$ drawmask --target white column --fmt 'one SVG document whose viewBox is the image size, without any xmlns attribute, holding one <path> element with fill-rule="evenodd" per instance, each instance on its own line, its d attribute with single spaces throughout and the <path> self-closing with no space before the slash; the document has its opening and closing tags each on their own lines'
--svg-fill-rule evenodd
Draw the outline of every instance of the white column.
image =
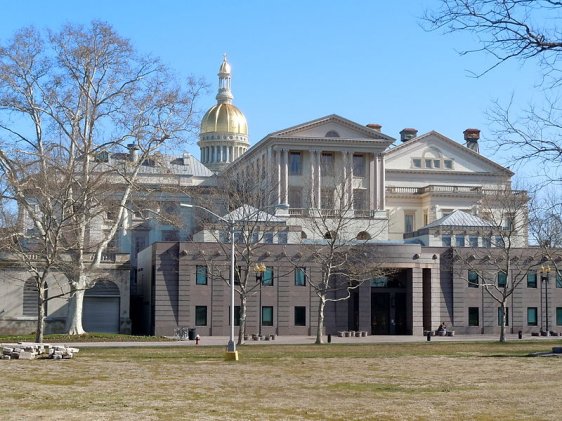
<svg viewBox="0 0 562 421">
<path fill-rule="evenodd" d="M 280 203 L 288 203 L 288 150 L 286 149 L 284 150 L 283 151 L 283 201 Z"/>
<path fill-rule="evenodd" d="M 315 164 L 316 158 L 316 150 L 311 150 L 309 154 L 310 160 L 310 180 L 309 185 L 310 183 L 309 200 L 309 207 L 311 208 L 316 207 L 315 194 L 315 184 L 316 168 Z"/>
<path fill-rule="evenodd" d="M 281 152 L 280 150 L 276 150 L 274 151 L 275 155 L 275 166 L 277 174 L 277 181 L 276 179 L 277 189 L 278 203 L 283 203 L 282 201 L 281 186 Z"/>
<path fill-rule="evenodd" d="M 377 181 L 377 175 L 375 162 L 376 158 L 371 152 L 368 156 L 369 162 L 369 208 L 372 210 L 378 209 L 378 204 L 376 192 L 377 184 L 376 179 Z"/>
<path fill-rule="evenodd" d="M 321 155 L 322 151 L 317 149 L 316 154 L 316 175 L 317 179 L 316 188 L 317 201 L 316 201 L 318 209 L 319 207 L 320 209 L 322 205 L 321 202 L 321 189 L 322 185 L 321 180 L 322 176 L 321 165 Z"/>
<path fill-rule="evenodd" d="M 386 194 L 385 187 L 385 175 L 384 162 L 384 158 L 382 154 L 380 154 L 376 157 L 378 158 L 379 176 L 379 205 L 381 210 L 385 210 L 385 198 Z"/>
</svg>

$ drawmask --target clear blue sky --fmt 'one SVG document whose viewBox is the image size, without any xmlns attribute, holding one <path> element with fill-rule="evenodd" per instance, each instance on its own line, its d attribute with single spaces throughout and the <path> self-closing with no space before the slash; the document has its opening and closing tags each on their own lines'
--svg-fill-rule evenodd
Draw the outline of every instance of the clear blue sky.
<svg viewBox="0 0 562 421">
<path fill-rule="evenodd" d="M 94 19 L 106 20 L 122 35 L 129 38 L 140 51 L 157 55 L 180 75 L 203 76 L 212 87 L 199 105 L 203 111 L 214 104 L 217 85 L 216 74 L 225 51 L 232 65 L 234 102 L 247 117 L 252 145 L 271 132 L 334 113 L 362 124 L 380 123 L 384 133 L 399 139 L 399 131 L 407 126 L 417 128 L 420 134 L 433 129 L 461 142 L 464 128 L 481 128 L 484 142 L 489 133 L 486 110 L 494 99 L 507 101 L 513 92 L 522 103 L 532 100 L 538 78 L 535 66 L 510 63 L 477 80 L 470 76 L 470 71 L 479 72 L 492 62 L 480 55 L 459 56 L 458 51 L 476 46 L 468 36 L 428 33 L 419 27 L 424 8 L 435 5 L 434 0 L 268 1 L 264 0 L 228 1 L 194 1 L 98 0 L 89 2 L 29 0 L 25 2 L 3 2 L 1 11 L 0 42 L 8 39 L 17 28 L 29 25 L 57 30 L 64 22 L 87 23 Z M 497 156 L 483 143 L 480 152 L 504 164 L 505 157 Z M 185 147 L 199 157 L 198 148 L 193 144 Z"/>
</svg>

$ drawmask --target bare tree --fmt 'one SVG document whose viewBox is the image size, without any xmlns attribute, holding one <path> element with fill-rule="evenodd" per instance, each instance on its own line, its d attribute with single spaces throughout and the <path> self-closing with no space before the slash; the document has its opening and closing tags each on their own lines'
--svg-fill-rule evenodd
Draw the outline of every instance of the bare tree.
<svg viewBox="0 0 562 421">
<path fill-rule="evenodd" d="M 181 139 L 195 128 L 194 102 L 203 86 L 202 82 L 189 79 L 185 87 L 155 58 L 138 54 L 128 40 L 121 37 L 106 23 L 94 21 L 87 27 L 66 24 L 60 31 L 43 34 L 31 27 L 18 31 L 11 41 L 0 48 L 0 170 L 8 186 L 6 198 L 16 203 L 19 208 L 22 231 L 35 234 L 34 241 L 58 256 L 68 255 L 72 264 L 59 269 L 64 271 L 70 286 L 69 313 L 67 319 L 67 330 L 71 335 L 84 333 L 81 316 L 84 290 L 92 284 L 91 274 L 99 266 L 103 252 L 125 219 L 128 201 L 137 186 L 137 178 L 143 164 L 156 150 Z M 106 218 L 108 211 L 115 212 L 112 219 Z"/>
<path fill-rule="evenodd" d="M 234 177 L 219 177 L 217 188 L 211 193 L 197 197 L 197 202 L 203 207 L 221 215 L 234 226 L 235 256 L 235 291 L 240 300 L 240 323 L 237 344 L 243 344 L 247 328 L 248 298 L 259 292 L 260 284 L 256 280 L 256 265 L 262 264 L 264 249 L 268 244 L 279 243 L 286 243 L 288 233 L 285 220 L 275 216 L 277 205 L 277 185 L 272 185 L 266 177 L 249 170 L 241 172 Z M 221 247 L 225 255 L 230 255 L 231 240 L 228 236 L 228 230 L 225 226 L 225 222 L 211 216 L 204 211 L 199 213 L 204 228 Z M 217 276 L 230 286 L 230 272 L 217 271 L 213 276 Z"/>
<path fill-rule="evenodd" d="M 562 2 L 553 0 L 439 0 L 439 6 L 426 12 L 423 20 L 429 30 L 442 30 L 449 33 L 461 32 L 475 35 L 477 47 L 463 49 L 460 54 L 483 53 L 492 56 L 494 60 L 491 66 L 474 74 L 479 77 L 508 61 L 515 60 L 530 62 L 536 60 L 540 69 L 540 85 L 544 87 L 544 93 L 541 105 L 530 104 L 525 109 L 514 109 L 512 97 L 506 104 L 496 101 L 488 112 L 493 128 L 491 143 L 499 150 L 510 152 L 512 163 L 531 162 L 545 164 L 539 167 L 547 180 L 561 181 L 560 167 L 562 160 L 561 107 L 558 90 L 562 81 L 559 62 L 562 50 L 561 26 Z"/>
<path fill-rule="evenodd" d="M 513 191 L 508 189 L 485 193 L 480 203 L 480 212 L 484 219 L 488 221 L 490 225 L 488 229 L 483 229 L 483 247 L 473 247 L 468 250 L 461 248 L 455 250 L 454 260 L 463 264 L 459 267 L 464 271 L 466 267 L 470 272 L 468 279 L 468 286 L 482 287 L 491 298 L 500 305 L 500 342 L 506 342 L 505 334 L 508 300 L 527 278 L 527 274 L 536 264 L 536 257 L 525 248 L 528 228 L 527 195 L 525 191 Z"/>
<path fill-rule="evenodd" d="M 320 198 L 307 194 L 310 198 L 300 223 L 307 238 L 301 240 L 302 255 L 312 255 L 318 271 L 305 272 L 307 283 L 319 299 L 317 317 L 316 344 L 322 344 L 325 321 L 325 311 L 327 302 L 337 302 L 349 299 L 352 291 L 373 278 L 384 275 L 388 270 L 383 269 L 383 264 L 378 258 L 376 244 L 368 244 L 368 240 L 377 238 L 386 228 L 386 222 L 372 219 L 371 212 L 365 209 L 368 204 L 359 195 L 353 196 L 351 188 L 351 177 L 341 177 L 330 175 L 335 169 L 323 167 L 321 172 L 326 175 L 321 186 L 317 186 L 321 192 Z M 290 260 L 297 270 L 298 262 Z"/>
</svg>

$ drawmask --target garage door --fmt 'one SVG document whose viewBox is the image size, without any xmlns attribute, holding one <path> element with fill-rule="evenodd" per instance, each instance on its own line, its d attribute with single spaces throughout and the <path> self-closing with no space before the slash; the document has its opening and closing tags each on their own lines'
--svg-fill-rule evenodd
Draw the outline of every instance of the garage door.
<svg viewBox="0 0 562 421">
<path fill-rule="evenodd" d="M 113 282 L 107 281 L 96 282 L 94 287 L 85 292 L 83 311 L 83 325 L 85 332 L 119 333 L 120 317 L 119 319 L 120 307 L 120 302 L 119 289 Z"/>
</svg>

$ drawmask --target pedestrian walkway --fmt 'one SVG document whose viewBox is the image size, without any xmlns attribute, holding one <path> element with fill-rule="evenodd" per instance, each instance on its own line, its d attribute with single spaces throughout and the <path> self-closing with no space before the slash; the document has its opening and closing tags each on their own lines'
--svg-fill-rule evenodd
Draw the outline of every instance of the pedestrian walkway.
<svg viewBox="0 0 562 421">
<path fill-rule="evenodd" d="M 423 336 L 395 335 L 373 335 L 365 337 L 343 337 L 331 336 L 331 344 L 364 344 L 387 343 L 406 343 L 426 342 L 427 338 Z M 170 341 L 134 342 L 85 342 L 67 343 L 66 345 L 79 348 L 98 347 L 162 347 L 185 346 L 196 346 L 195 340 L 168 340 Z M 262 345 L 266 346 L 283 345 L 303 345 L 315 343 L 315 336 L 277 336 L 274 340 L 264 341 L 246 341 L 244 346 L 249 346 Z M 435 336 L 431 337 L 431 342 L 455 342 L 482 341 L 495 342 L 499 340 L 499 335 L 495 334 L 481 334 L 479 335 L 457 335 L 450 337 L 445 337 Z M 201 336 L 198 346 L 226 346 L 229 338 L 225 336 Z M 560 340 L 560 337 L 534 337 L 530 335 L 524 335 L 523 340 L 543 341 L 546 340 Z M 509 341 L 518 341 L 518 334 L 507 334 L 505 338 Z M 328 343 L 328 339 L 325 335 L 324 342 Z"/>
</svg>

